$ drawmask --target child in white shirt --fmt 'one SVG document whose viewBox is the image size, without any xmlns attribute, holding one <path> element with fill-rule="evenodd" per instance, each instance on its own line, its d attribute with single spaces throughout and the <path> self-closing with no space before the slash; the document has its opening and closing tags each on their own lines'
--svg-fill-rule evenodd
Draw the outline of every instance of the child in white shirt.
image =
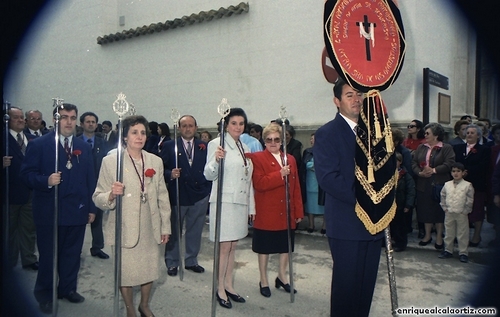
<svg viewBox="0 0 500 317">
<path fill-rule="evenodd" d="M 459 257 L 460 261 L 464 263 L 468 262 L 469 223 L 467 214 L 471 213 L 473 205 L 474 189 L 471 183 L 463 179 L 466 173 L 464 165 L 457 162 L 452 165 L 451 173 L 453 180 L 446 182 L 441 192 L 441 200 L 440 204 L 445 213 L 445 220 L 444 224 L 446 233 L 444 239 L 445 249 L 438 257 L 443 259 L 453 257 L 454 243 L 455 237 L 458 241 Z"/>
</svg>

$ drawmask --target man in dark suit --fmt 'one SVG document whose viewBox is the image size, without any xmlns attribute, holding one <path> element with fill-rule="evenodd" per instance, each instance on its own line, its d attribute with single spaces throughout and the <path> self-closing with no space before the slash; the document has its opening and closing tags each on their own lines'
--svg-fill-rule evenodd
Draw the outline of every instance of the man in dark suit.
<svg viewBox="0 0 500 317">
<path fill-rule="evenodd" d="M 181 228 L 185 219 L 186 226 L 185 237 L 185 268 L 197 273 L 204 273 L 204 268 L 198 264 L 197 257 L 200 249 L 202 232 L 208 207 L 208 200 L 211 189 L 211 182 L 206 180 L 203 173 L 207 155 L 207 143 L 194 138 L 197 130 L 197 124 L 195 118 L 189 115 L 183 115 L 179 121 L 180 136 L 177 141 L 178 145 L 178 168 L 175 168 L 175 140 L 171 140 L 165 143 L 161 152 L 161 156 L 164 163 L 164 172 L 165 180 L 168 185 L 173 212 L 171 216 L 172 234 L 170 239 L 166 246 L 165 258 L 169 276 L 177 275 L 179 263 L 179 249 L 177 215 L 175 206 L 179 203 Z M 177 177 L 179 185 L 179 202 L 176 197 L 176 181 Z"/>
<path fill-rule="evenodd" d="M 78 137 L 88 144 L 89 144 L 92 149 L 92 153 L 93 157 L 95 174 L 96 179 L 98 178 L 103 158 L 108 152 L 107 147 L 104 140 L 95 134 L 98 122 L 98 116 L 92 112 L 85 112 L 80 117 L 80 125 L 83 130 L 83 134 Z M 101 258 L 102 259 L 108 259 L 109 255 L 102 251 L 104 247 L 104 239 L 102 226 L 103 212 L 102 210 L 96 207 L 95 212 L 95 220 L 91 223 L 92 243 L 90 251 L 92 256 Z"/>
<path fill-rule="evenodd" d="M 35 252 L 36 233 L 32 209 L 32 191 L 19 177 L 21 165 L 25 157 L 26 148 L 28 144 L 34 137 L 24 133 L 25 121 L 23 111 L 13 106 L 9 111 L 9 139 L 8 143 L 9 157 L 4 155 L 3 164 L 3 168 L 9 168 L 9 266 L 14 267 L 17 263 L 20 254 L 22 267 L 27 269 L 38 270 L 38 261 Z"/>
<path fill-rule="evenodd" d="M 363 99 L 363 94 L 347 85 L 343 80 L 339 79 L 334 87 L 334 102 L 338 109 L 335 119 L 318 129 L 315 135 L 315 145 L 313 149 L 315 169 L 319 185 L 326 193 L 325 210 L 326 231 L 334 264 L 333 269 L 331 295 L 331 316 L 368 316 L 374 291 L 380 256 L 382 233 L 370 234 L 356 214 L 355 167 L 356 140 L 355 131 Z"/>
<path fill-rule="evenodd" d="M 66 103 L 61 106 L 55 108 L 53 112 L 59 111 L 60 117 L 59 128 L 60 132 L 58 146 L 59 147 L 57 172 L 54 171 L 55 155 L 55 132 L 51 132 L 30 142 L 27 148 L 26 157 L 21 167 L 20 176 L 33 190 L 33 214 L 36 227 L 37 243 L 39 254 L 39 269 L 34 289 L 34 295 L 40 306 L 40 310 L 45 313 L 52 313 L 53 271 L 53 256 L 54 204 L 55 190 L 58 190 L 58 272 L 59 282 L 57 292 L 60 299 L 65 298 L 73 303 L 79 303 L 84 301 L 84 297 L 77 293 L 77 279 L 80 266 L 80 256 L 84 239 L 86 224 L 93 222 L 95 215 L 92 213 L 95 207 L 91 199 L 96 183 L 93 160 L 90 147 L 84 141 L 73 136 L 77 120 L 77 106 Z"/>
<path fill-rule="evenodd" d="M 26 125 L 27 125 L 24 131 L 25 133 L 30 134 L 36 137 L 42 136 L 42 135 L 47 133 L 49 131 L 47 130 L 43 130 L 42 127 L 43 116 L 41 112 L 38 110 L 28 110 L 30 111 L 26 111 Z"/>
<path fill-rule="evenodd" d="M 102 122 L 102 133 L 104 141 L 108 148 L 108 149 L 112 149 L 117 147 L 118 139 L 117 132 L 112 128 L 112 124 L 110 121 L 106 120 Z"/>
</svg>

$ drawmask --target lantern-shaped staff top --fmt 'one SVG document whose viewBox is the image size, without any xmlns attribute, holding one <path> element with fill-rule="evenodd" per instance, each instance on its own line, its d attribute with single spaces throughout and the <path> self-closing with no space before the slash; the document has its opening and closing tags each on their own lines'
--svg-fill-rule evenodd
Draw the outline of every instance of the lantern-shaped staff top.
<svg viewBox="0 0 500 317">
<path fill-rule="evenodd" d="M 227 99 L 225 98 L 224 97 L 218 107 L 218 112 L 222 119 L 226 117 L 229 113 L 231 108 L 229 104 L 227 103 Z"/>
<path fill-rule="evenodd" d="M 285 106 L 281 106 L 280 109 L 279 116 L 282 121 L 282 122 L 286 122 L 288 114 L 287 113 L 286 107 Z"/>
<path fill-rule="evenodd" d="M 137 111 L 135 105 L 133 103 L 129 103 L 129 109 L 128 114 L 131 115 L 136 115 Z"/>
<path fill-rule="evenodd" d="M 53 105 L 57 110 L 54 115 L 54 119 L 57 121 L 58 121 L 60 117 L 59 110 L 64 108 L 63 103 L 64 101 L 65 100 L 57 97 L 56 98 L 52 98 L 53 102 L 54 101 Z"/>
<path fill-rule="evenodd" d="M 180 118 L 180 113 L 177 108 L 172 108 L 171 115 L 170 117 L 174 124 L 175 125 L 177 125 Z"/>
<path fill-rule="evenodd" d="M 113 102 L 113 111 L 121 118 L 130 111 L 130 106 L 126 99 L 126 96 L 122 93 L 121 93 L 117 95 L 117 99 Z"/>
<path fill-rule="evenodd" d="M 9 111 L 11 107 L 11 103 L 5 100 L 3 103 L 4 115 L 4 121 L 7 123 L 10 118 L 9 113 Z"/>
</svg>

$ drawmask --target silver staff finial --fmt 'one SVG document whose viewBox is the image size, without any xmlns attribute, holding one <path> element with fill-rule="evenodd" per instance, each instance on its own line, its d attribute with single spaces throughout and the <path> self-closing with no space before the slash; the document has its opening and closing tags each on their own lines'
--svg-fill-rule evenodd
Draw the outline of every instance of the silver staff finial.
<svg viewBox="0 0 500 317">
<path fill-rule="evenodd" d="M 227 103 L 227 99 L 225 98 L 224 97 L 218 107 L 218 113 L 222 116 L 220 117 L 225 118 L 229 113 L 231 108 L 229 104 Z"/>
<path fill-rule="evenodd" d="M 113 110 L 119 117 L 120 118 L 122 117 L 129 112 L 130 105 L 129 104 L 126 100 L 126 96 L 122 93 L 121 93 L 117 95 L 117 99 L 113 102 Z"/>
<path fill-rule="evenodd" d="M 131 115 L 136 115 L 137 111 L 135 105 L 133 103 L 129 103 L 129 109 L 128 114 Z"/>
<path fill-rule="evenodd" d="M 281 106 L 280 109 L 279 115 L 282 121 L 285 122 L 287 119 L 287 113 L 286 106 Z"/>
<path fill-rule="evenodd" d="M 173 121 L 175 125 L 177 125 L 180 118 L 180 112 L 176 109 L 178 108 L 172 108 L 171 115 L 170 117 L 172 121 Z"/>
<path fill-rule="evenodd" d="M 10 120 L 9 111 L 11 107 L 11 103 L 6 100 L 3 102 L 4 116 L 4 120 L 7 127 L 8 120 Z"/>
<path fill-rule="evenodd" d="M 58 97 L 54 98 L 51 99 L 54 101 L 53 106 L 54 107 L 58 109 L 54 115 L 54 119 L 59 120 L 60 117 L 59 110 L 64 108 L 63 103 L 64 101 L 65 100 Z"/>
</svg>

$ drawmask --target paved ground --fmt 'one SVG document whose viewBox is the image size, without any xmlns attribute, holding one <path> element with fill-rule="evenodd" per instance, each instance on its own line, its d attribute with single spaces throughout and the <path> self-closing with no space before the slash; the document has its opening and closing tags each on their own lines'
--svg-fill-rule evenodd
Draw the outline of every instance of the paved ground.
<svg viewBox="0 0 500 317">
<path fill-rule="evenodd" d="M 298 291 L 294 303 L 290 303 L 290 296 L 281 289 L 271 288 L 272 295 L 269 299 L 260 296 L 258 284 L 259 280 L 257 257 L 251 250 L 251 238 L 248 237 L 240 241 L 236 255 L 237 265 L 235 272 L 235 289 L 248 300 L 245 304 L 234 303 L 230 310 L 217 306 L 217 316 L 247 317 L 252 316 L 329 316 L 329 301 L 332 263 L 326 237 L 316 232 L 310 234 L 304 231 L 298 231 L 296 238 L 296 252 L 294 256 L 294 274 L 295 286 Z M 459 262 L 457 254 L 454 259 L 438 259 L 439 252 L 432 246 L 419 247 L 415 231 L 409 238 L 409 246 L 406 251 L 394 254 L 396 271 L 399 307 L 426 307 L 443 306 L 460 307 L 467 303 L 474 294 L 482 275 L 487 267 L 488 258 L 494 252 L 486 245 L 493 237 L 493 230 L 490 224 L 484 227 L 483 240 L 479 248 L 470 248 L 470 262 L 466 264 Z M 199 258 L 199 263 L 206 268 L 206 272 L 200 275 L 187 270 L 182 282 L 176 277 L 169 277 L 164 268 L 162 276 L 155 284 L 151 302 L 151 307 L 156 316 L 210 316 L 213 263 L 213 245 L 208 239 L 208 224 L 203 234 L 202 252 Z M 103 260 L 92 257 L 89 252 L 90 230 L 88 230 L 83 251 L 78 291 L 87 299 L 82 304 L 72 304 L 65 300 L 60 300 L 58 316 L 112 316 L 114 292 L 113 285 L 113 259 Z M 21 269 L 18 265 L 14 271 L 14 277 L 25 293 L 25 297 L 13 296 L 14 288 L 9 287 L 3 298 L 9 302 L 20 302 L 27 311 L 18 316 L 39 316 L 32 293 L 36 272 Z M 370 316 L 390 316 L 390 298 L 385 255 L 382 249 L 381 262 Z M 277 256 L 270 256 L 269 277 L 273 281 L 277 274 Z M 106 247 L 105 252 L 112 254 L 111 248 Z M 135 296 L 135 303 L 139 302 L 139 296 Z M 315 228 L 320 228 L 321 224 L 317 223 Z"/>
</svg>

